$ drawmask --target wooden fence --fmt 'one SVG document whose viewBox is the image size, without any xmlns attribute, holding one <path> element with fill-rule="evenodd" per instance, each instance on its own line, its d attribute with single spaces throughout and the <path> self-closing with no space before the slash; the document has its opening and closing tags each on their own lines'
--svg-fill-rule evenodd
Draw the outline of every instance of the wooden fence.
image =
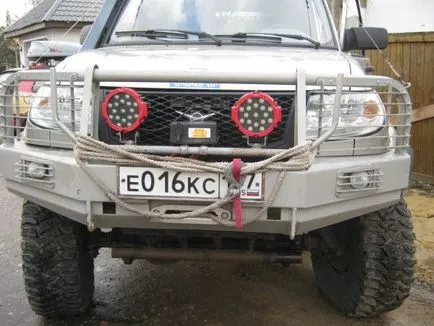
<svg viewBox="0 0 434 326">
<path fill-rule="evenodd" d="M 413 120 L 411 144 L 413 148 L 414 157 L 412 173 L 412 177 L 421 181 L 432 183 L 434 184 L 434 32 L 429 32 L 425 33 L 416 33 L 394 34 L 389 34 L 389 46 L 385 52 L 395 68 L 402 76 L 403 80 L 412 84 L 409 90 L 413 104 Z M 389 76 L 395 78 L 391 70 L 378 51 L 368 51 L 367 55 L 371 59 L 371 64 L 374 68 L 374 74 Z"/>
</svg>

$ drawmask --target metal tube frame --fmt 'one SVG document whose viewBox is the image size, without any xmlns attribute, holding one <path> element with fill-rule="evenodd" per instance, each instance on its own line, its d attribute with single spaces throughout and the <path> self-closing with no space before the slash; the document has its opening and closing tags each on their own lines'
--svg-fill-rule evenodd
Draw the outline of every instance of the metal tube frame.
<svg viewBox="0 0 434 326">
<path fill-rule="evenodd" d="M 292 263 L 302 263 L 302 259 L 301 255 L 284 255 L 273 253 L 251 252 L 247 251 L 227 250 L 191 249 L 159 249 L 144 247 L 112 247 L 112 258 L 131 259 L 143 259 L 169 261 L 175 261 L 179 260 L 190 261 L 231 261 L 255 263 L 262 263 L 266 262 L 271 263 L 283 262 Z"/>
<path fill-rule="evenodd" d="M 4 131 L 5 138 L 3 139 L 4 143 L 8 144 L 12 144 L 14 141 L 14 137 L 13 118 L 13 105 L 12 96 L 14 96 L 14 86 L 17 85 L 17 78 L 15 75 L 11 75 L 4 81 L 0 91 L 0 96 L 3 100 L 2 106 L 0 108 L 0 126 Z"/>
<path fill-rule="evenodd" d="M 84 82 L 83 99 L 80 127 L 80 134 L 95 136 L 97 132 L 97 113 L 91 114 L 99 103 L 98 98 L 99 94 L 94 94 L 101 82 L 116 81 L 130 82 L 134 81 L 159 82 L 176 80 L 182 82 L 236 82 L 246 84 L 254 83 L 291 85 L 296 84 L 296 98 L 297 104 L 296 117 L 297 125 L 295 135 L 297 145 L 303 144 L 306 139 L 306 86 L 319 86 L 335 90 L 336 94 L 332 117 L 332 127 L 312 144 L 313 150 L 332 136 L 338 125 L 340 112 L 340 101 L 344 87 L 385 87 L 397 94 L 400 122 L 397 128 L 397 148 L 403 151 L 408 144 L 408 140 L 406 136 L 409 132 L 408 120 L 411 109 L 411 100 L 404 86 L 397 81 L 387 77 L 373 76 L 347 76 L 341 75 L 316 78 L 306 75 L 302 69 L 292 74 L 260 74 L 254 73 L 241 76 L 226 72 L 224 74 L 206 73 L 200 76 L 196 74 L 171 72 L 157 74 L 151 71 L 139 72 L 115 70 L 104 70 L 92 65 L 87 68 L 84 74 L 56 72 L 54 68 L 44 72 L 29 71 L 17 73 L 18 77 L 10 78 L 6 81 L 7 86 L 2 88 L 0 95 L 6 95 L 7 90 L 11 89 L 12 80 L 24 80 L 49 81 L 52 89 L 50 100 L 53 118 L 62 130 L 74 141 L 75 134 L 59 120 L 57 109 L 57 96 L 56 91 L 58 82 L 68 82 L 75 81 Z M 138 153 L 156 154 L 203 155 L 234 155 L 267 157 L 282 153 L 283 149 L 231 148 L 212 148 L 205 146 L 198 147 L 180 146 L 136 146 L 122 145 L 122 149 Z M 4 119 L 11 119 L 11 99 L 6 96 L 3 108 Z M 6 127 L 7 138 L 13 142 L 13 128 Z M 13 124 L 6 122 L 9 127 Z"/>
</svg>

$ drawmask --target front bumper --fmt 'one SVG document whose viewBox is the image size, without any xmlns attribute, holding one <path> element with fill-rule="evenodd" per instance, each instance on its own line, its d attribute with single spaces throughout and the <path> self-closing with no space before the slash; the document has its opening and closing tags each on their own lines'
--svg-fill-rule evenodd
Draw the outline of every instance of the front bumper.
<svg viewBox="0 0 434 326">
<path fill-rule="evenodd" d="M 256 221 L 244 226 L 244 232 L 278 233 L 294 235 L 301 234 L 395 204 L 401 199 L 401 190 L 408 186 L 410 157 L 407 153 L 396 153 L 392 150 L 384 154 L 353 157 L 317 157 L 309 170 L 301 172 L 288 172 L 277 197 L 271 206 L 278 215 L 268 216 L 264 214 Z M 208 230 L 221 231 L 233 231 L 237 229 L 220 225 L 207 218 L 191 218 L 180 221 L 166 222 L 150 221 L 119 206 L 109 210 L 105 206 L 109 201 L 103 192 L 77 164 L 72 150 L 50 149 L 27 145 L 17 140 L 14 144 L 4 144 L 0 146 L 0 156 L 2 160 L 0 172 L 6 180 L 7 187 L 11 192 L 83 224 L 87 223 L 89 215 L 93 217 L 96 227 L 103 228 L 123 227 L 128 228 Z M 47 163 L 51 169 L 51 180 L 42 183 L 37 181 L 20 178 L 15 167 L 24 161 Z M 176 205 L 181 211 L 208 205 L 211 202 L 161 199 L 135 199 L 130 202 L 143 209 L 152 209 L 166 205 Z M 366 190 L 358 191 L 348 186 L 343 188 L 338 185 L 346 175 L 355 171 L 367 171 L 376 175 L 376 186 Z M 91 164 L 90 168 L 113 192 L 117 192 L 117 166 Z M 264 176 L 264 198 L 268 198 L 273 189 L 278 177 L 278 172 L 266 172 Z M 244 202 L 243 213 L 249 216 L 257 215 L 264 202 Z M 226 210 L 232 211 L 229 205 Z"/>
</svg>

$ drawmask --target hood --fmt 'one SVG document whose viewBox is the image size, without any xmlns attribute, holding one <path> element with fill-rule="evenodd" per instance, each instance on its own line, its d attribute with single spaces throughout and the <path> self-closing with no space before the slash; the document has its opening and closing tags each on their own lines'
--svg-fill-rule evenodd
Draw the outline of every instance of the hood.
<svg viewBox="0 0 434 326">
<path fill-rule="evenodd" d="M 227 72 L 239 74 L 241 84 L 243 73 L 250 74 L 254 71 L 281 74 L 285 71 L 292 75 L 299 69 L 303 69 L 307 76 L 317 77 L 322 76 L 335 76 L 339 73 L 349 74 L 362 73 L 361 69 L 354 69 L 345 54 L 336 50 L 304 48 L 241 46 L 224 46 L 220 47 L 212 46 L 189 47 L 172 45 L 168 46 L 154 45 L 144 46 L 121 46 L 101 48 L 93 50 L 84 51 L 70 57 L 57 66 L 58 71 L 83 73 L 85 68 L 90 65 L 96 65 L 101 69 L 139 72 L 144 71 L 160 72 L 166 74 L 172 72 L 181 73 L 185 72 L 192 73 L 223 73 Z"/>
</svg>

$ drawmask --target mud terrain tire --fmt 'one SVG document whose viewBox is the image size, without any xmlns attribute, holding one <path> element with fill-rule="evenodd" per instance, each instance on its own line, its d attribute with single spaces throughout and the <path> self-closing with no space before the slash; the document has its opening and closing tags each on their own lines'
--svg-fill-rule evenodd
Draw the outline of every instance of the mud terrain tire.
<svg viewBox="0 0 434 326">
<path fill-rule="evenodd" d="M 370 317 L 398 308 L 409 295 L 413 279 L 415 260 L 414 235 L 412 230 L 411 215 L 405 204 L 402 203 L 319 230 L 314 235 L 312 243 L 311 256 L 316 279 L 319 289 L 338 309 L 346 315 L 354 317 Z M 334 242 L 334 246 L 329 245 Z"/>
<path fill-rule="evenodd" d="M 25 202 L 23 207 L 21 233 L 22 231 L 22 255 L 25 286 L 30 305 L 34 312 L 43 316 L 70 316 L 85 312 L 91 304 L 94 288 L 93 259 L 86 247 L 86 240 L 87 230 L 84 226 L 30 202 Z"/>
</svg>

